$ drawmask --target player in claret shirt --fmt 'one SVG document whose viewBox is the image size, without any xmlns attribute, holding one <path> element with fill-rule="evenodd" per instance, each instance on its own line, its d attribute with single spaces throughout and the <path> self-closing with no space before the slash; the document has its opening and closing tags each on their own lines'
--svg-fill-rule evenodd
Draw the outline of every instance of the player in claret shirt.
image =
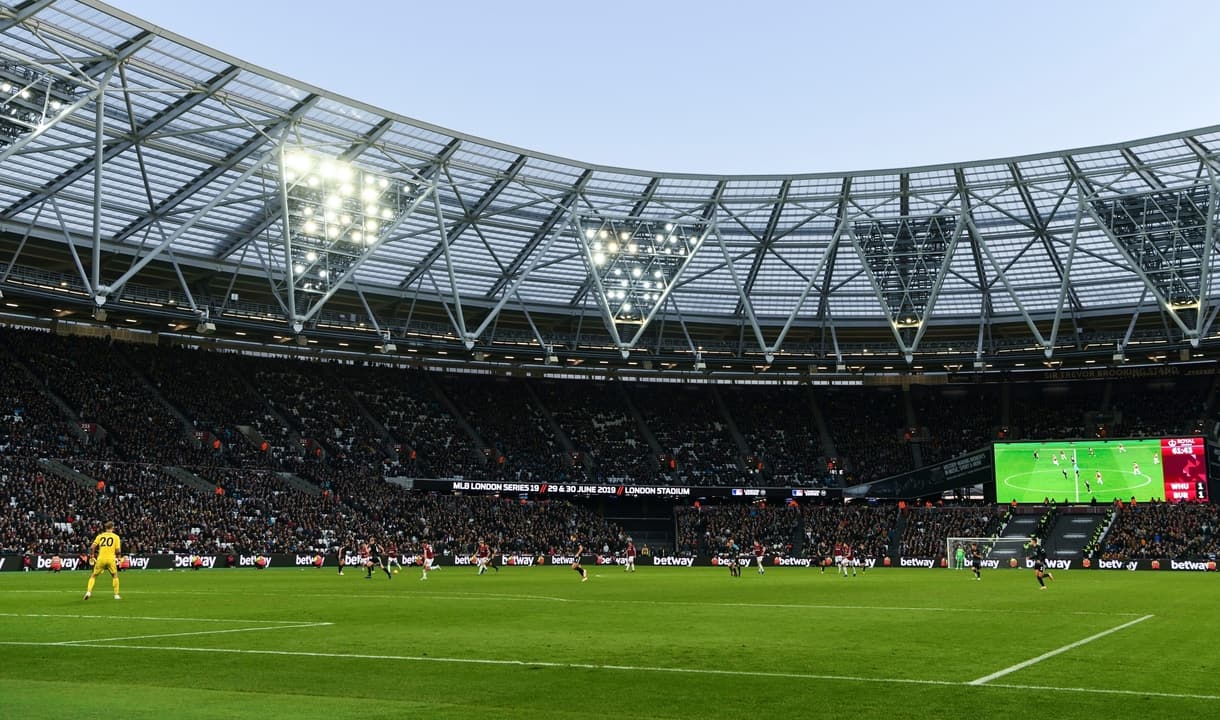
<svg viewBox="0 0 1220 720">
<path fill-rule="evenodd" d="M 765 553 L 765 548 L 756 538 L 752 544 L 752 549 L 755 559 L 757 567 L 757 574 L 761 575 L 765 574 L 765 570 L 763 564 Z"/>
<path fill-rule="evenodd" d="M 480 538 L 475 554 L 475 560 L 478 567 L 478 575 L 484 574 L 491 559 L 491 550 L 487 543 Z"/>
<path fill-rule="evenodd" d="M 421 580 L 426 580 L 428 576 L 428 572 L 433 569 L 434 557 L 434 550 L 430 543 L 425 542 L 422 547 L 422 573 Z"/>
<path fill-rule="evenodd" d="M 629 538 L 625 553 L 626 561 L 624 568 L 624 572 L 635 572 L 635 559 L 637 551 L 633 542 Z"/>
</svg>

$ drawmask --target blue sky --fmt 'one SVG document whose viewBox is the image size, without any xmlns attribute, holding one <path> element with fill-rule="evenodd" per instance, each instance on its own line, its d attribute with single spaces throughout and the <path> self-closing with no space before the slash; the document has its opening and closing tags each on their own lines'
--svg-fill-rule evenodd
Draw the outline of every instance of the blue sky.
<svg viewBox="0 0 1220 720">
<path fill-rule="evenodd" d="M 236 0 L 111 0 L 117 8 L 252 63 L 410 117 L 504 143 L 592 163 L 666 172 L 789 173 L 886 168 L 1007 156 L 1116 142 L 1220 123 L 1216 29 L 1220 27 L 1220 1 L 951 2 L 638 0 L 552 2 Z"/>
</svg>

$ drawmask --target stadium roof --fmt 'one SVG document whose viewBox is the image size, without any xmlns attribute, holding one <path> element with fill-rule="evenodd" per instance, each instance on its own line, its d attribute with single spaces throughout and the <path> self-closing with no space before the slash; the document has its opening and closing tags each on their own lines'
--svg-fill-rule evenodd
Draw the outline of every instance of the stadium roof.
<svg viewBox="0 0 1220 720">
<path fill-rule="evenodd" d="M 336 337 L 375 330 L 395 338 L 428 337 L 440 345 L 490 347 L 509 338 L 581 352 L 693 353 L 698 345 L 739 357 L 816 355 L 843 363 L 862 353 L 911 362 L 949 352 L 968 358 L 1069 354 L 1093 347 L 1109 352 L 1144 341 L 1159 348 L 1210 343 L 1218 296 L 1212 282 L 1220 187 L 1220 126 L 1120 144 L 1011 158 L 896 169 L 798 175 L 721 176 L 659 173 L 587 164 L 462 134 L 379 109 L 242 62 L 92 0 L 34 0 L 0 7 L 0 274 L 5 290 L 117 308 L 203 317 L 222 326 L 263 323 Z M 328 224 L 328 174 L 379 190 L 350 205 L 350 188 Z"/>
</svg>

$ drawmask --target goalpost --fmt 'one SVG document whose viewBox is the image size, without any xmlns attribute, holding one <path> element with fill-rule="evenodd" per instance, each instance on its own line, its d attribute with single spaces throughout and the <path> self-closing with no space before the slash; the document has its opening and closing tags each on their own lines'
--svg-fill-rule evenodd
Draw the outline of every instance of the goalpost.
<svg viewBox="0 0 1220 720">
<path fill-rule="evenodd" d="M 947 567 L 955 568 L 955 556 L 957 548 L 960 544 L 965 553 L 964 567 L 969 567 L 972 545 L 977 544 L 981 556 L 986 559 L 995 559 L 1004 562 L 1022 557 L 1025 546 L 1033 538 L 1022 536 L 1010 536 L 1006 537 L 950 537 L 946 538 L 945 553 Z"/>
</svg>

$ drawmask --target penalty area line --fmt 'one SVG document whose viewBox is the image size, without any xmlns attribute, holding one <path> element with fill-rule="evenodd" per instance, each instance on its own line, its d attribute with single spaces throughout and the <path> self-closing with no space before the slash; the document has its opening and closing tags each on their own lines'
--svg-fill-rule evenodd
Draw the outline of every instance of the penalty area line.
<svg viewBox="0 0 1220 720">
<path fill-rule="evenodd" d="M 1047 652 L 1034 658 L 1021 662 L 985 676 L 972 680 L 968 684 L 976 686 L 983 685 L 991 681 L 1026 668 L 1045 660 L 1069 651 L 1152 618 L 1154 615 L 1149 614 L 1128 622 Z"/>
<path fill-rule="evenodd" d="M 104 648 L 126 650 L 142 650 L 323 658 L 501 666 L 525 668 L 544 668 L 622 672 L 658 672 L 678 674 L 831 681 L 862 683 L 936 686 L 943 687 L 1001 689 L 1148 697 L 1220 701 L 1220 695 L 1101 688 L 1057 687 L 998 683 L 986 684 L 970 682 L 907 678 L 888 678 L 806 673 L 792 673 L 693 668 L 641 666 L 474 658 L 460 658 L 370 654 L 359 654 L 226 648 L 209 648 L 170 646 L 146 646 L 96 643 L 92 644 L 66 645 L 55 643 L 0 641 L 0 645 L 57 647 Z"/>
<path fill-rule="evenodd" d="M 317 622 L 292 625 L 277 625 L 257 627 L 172 633 L 89 639 L 62 641 L 53 644 L 58 645 L 84 645 L 98 643 L 161 638 L 190 636 L 227 634 L 249 632 L 272 631 L 330 626 L 334 624 L 329 622 Z"/>
</svg>

